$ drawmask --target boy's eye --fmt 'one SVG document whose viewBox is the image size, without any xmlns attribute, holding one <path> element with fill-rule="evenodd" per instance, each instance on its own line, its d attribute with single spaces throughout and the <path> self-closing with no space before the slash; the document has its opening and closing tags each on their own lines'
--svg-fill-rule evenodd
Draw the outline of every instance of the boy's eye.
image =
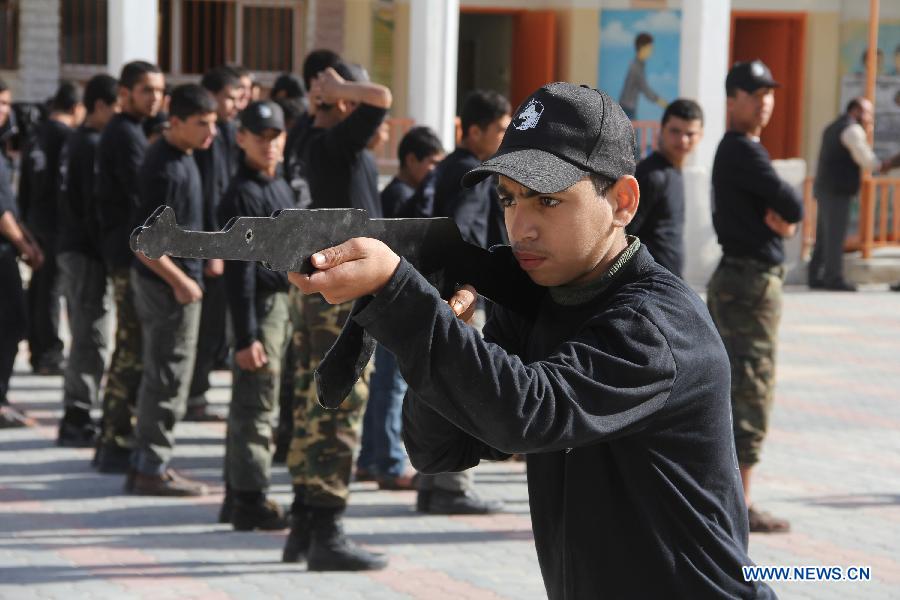
<svg viewBox="0 0 900 600">
<path fill-rule="evenodd" d="M 554 207 L 560 204 L 560 200 L 550 197 L 541 197 L 540 202 L 543 207 Z"/>
<path fill-rule="evenodd" d="M 503 208 L 507 208 L 511 207 L 515 205 L 515 201 L 513 197 L 500 197 L 499 200 L 500 206 Z"/>
</svg>

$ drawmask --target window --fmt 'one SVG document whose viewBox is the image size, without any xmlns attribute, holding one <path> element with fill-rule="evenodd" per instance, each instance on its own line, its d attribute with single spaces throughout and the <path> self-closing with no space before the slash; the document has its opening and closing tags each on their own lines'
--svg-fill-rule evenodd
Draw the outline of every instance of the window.
<svg viewBox="0 0 900 600">
<path fill-rule="evenodd" d="M 87 65 L 105 65 L 107 61 L 108 0 L 63 0 L 61 4 L 61 36 L 60 40 L 61 52 L 61 60 L 62 64 Z"/>
<path fill-rule="evenodd" d="M 261 7 L 246 6 L 243 11 L 242 65 L 249 70 L 282 72 L 292 70 L 293 56 L 293 10 L 289 8 Z"/>
<path fill-rule="evenodd" d="M 159 0 L 160 33 L 158 62 L 164 71 L 175 77 L 200 74 L 222 64 L 239 63 L 249 70 L 261 73 L 275 73 L 299 68 L 297 52 L 303 50 L 301 39 L 303 10 L 305 3 L 301 0 Z"/>
<path fill-rule="evenodd" d="M 18 41 L 19 19 L 19 4 L 18 0 L 0 0 L 0 68 L 5 69 L 14 69 L 18 68 Z"/>
</svg>

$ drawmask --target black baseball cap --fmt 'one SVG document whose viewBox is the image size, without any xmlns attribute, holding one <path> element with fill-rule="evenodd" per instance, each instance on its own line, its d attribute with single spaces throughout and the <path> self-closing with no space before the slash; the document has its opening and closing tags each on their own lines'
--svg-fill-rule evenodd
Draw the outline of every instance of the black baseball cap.
<svg viewBox="0 0 900 600">
<path fill-rule="evenodd" d="M 749 93 L 752 93 L 761 88 L 773 88 L 780 87 L 779 83 L 775 81 L 770 70 L 762 61 L 757 59 L 752 61 L 736 63 L 729 71 L 726 78 L 726 90 L 735 89 L 741 89 Z"/>
<path fill-rule="evenodd" d="M 545 85 L 532 94 L 516 111 L 497 153 L 462 178 L 463 186 L 472 186 L 493 174 L 503 175 L 539 193 L 554 193 L 564 190 L 590 174 L 597 174 L 616 180 L 625 175 L 633 175 L 635 168 L 635 138 L 631 122 L 617 102 L 604 92 L 587 86 L 558 82 Z"/>
<path fill-rule="evenodd" d="M 241 127 L 257 135 L 261 135 L 266 129 L 274 129 L 278 131 L 285 131 L 283 111 L 279 105 L 271 101 L 254 101 L 247 106 L 244 110 L 240 112 L 238 119 Z"/>
</svg>

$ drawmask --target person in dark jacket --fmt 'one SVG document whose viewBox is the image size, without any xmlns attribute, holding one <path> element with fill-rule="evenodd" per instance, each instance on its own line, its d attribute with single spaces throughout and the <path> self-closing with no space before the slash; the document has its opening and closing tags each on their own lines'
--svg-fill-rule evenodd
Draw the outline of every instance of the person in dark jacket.
<svg viewBox="0 0 900 600">
<path fill-rule="evenodd" d="M 713 195 L 713 223 L 723 256 L 708 284 L 707 302 L 712 317 L 727 350 L 731 366 L 731 392 L 734 434 L 751 532 L 788 532 L 790 523 L 755 507 L 751 501 L 751 482 L 753 469 L 759 461 L 774 398 L 777 331 L 780 322 L 784 273 L 784 239 L 793 236 L 803 213 L 802 200 L 798 191 L 778 175 L 759 137 L 770 118 L 774 107 L 774 90 L 778 85 L 765 63 L 756 60 L 734 64 L 726 79 L 728 128 L 716 151 L 712 173 Z"/>
<path fill-rule="evenodd" d="M 657 149 L 637 165 L 635 173 L 641 192 L 641 201 L 636 214 L 626 230 L 629 234 L 637 236 L 656 261 L 676 275 L 681 276 L 684 263 L 684 246 L 685 196 L 682 169 L 684 162 L 702 137 L 703 127 L 703 114 L 699 105 L 690 99 L 677 99 L 667 106 L 663 114 Z"/>
<path fill-rule="evenodd" d="M 188 392 L 193 372 L 203 292 L 202 261 L 198 259 L 163 257 L 151 259 L 136 251 L 129 281 L 134 293 L 135 307 L 142 331 L 142 375 L 137 397 L 134 453 L 125 484 L 126 491 L 143 495 L 174 496 L 197 496 L 206 494 L 206 486 L 178 474 L 169 466 L 175 450 L 174 427 L 185 413 Z M 148 150 L 139 172 L 140 204 L 136 211 L 136 222 L 143 222 L 162 204 L 172 208 L 177 224 L 189 230 L 203 229 L 202 182 L 191 152 L 209 147 L 215 135 L 216 103 L 208 91 L 196 84 L 183 84 L 172 91 L 169 113 L 170 126 Z"/>
<path fill-rule="evenodd" d="M 235 530 L 274 530 L 287 528 L 287 522 L 279 505 L 267 499 L 272 458 L 272 419 L 279 411 L 279 391 L 283 358 L 290 338 L 290 327 L 287 274 L 271 271 L 260 264 L 227 260 L 225 267 L 226 292 L 235 332 L 235 350 L 231 400 L 228 417 L 225 466 L 226 490 L 225 511 Z M 267 217 L 277 210 L 294 208 L 294 196 L 287 183 L 278 172 L 286 137 L 282 111 L 274 101 L 257 101 L 250 104 L 240 115 L 237 142 L 243 152 L 243 160 L 219 207 L 221 222 L 240 216 Z"/>
<path fill-rule="evenodd" d="M 80 91 L 74 83 L 63 81 L 49 103 L 49 115 L 46 121 L 42 122 L 24 149 L 19 192 L 19 202 L 23 217 L 45 253 L 44 267 L 34 275 L 29 283 L 27 297 L 28 313 L 28 341 L 32 368 L 36 374 L 62 374 L 63 362 L 63 342 L 59 335 L 62 293 L 57 262 L 58 233 L 60 226 L 57 209 L 60 186 L 60 162 L 63 148 L 72 130 L 80 124 L 85 114 Z"/>
<path fill-rule="evenodd" d="M 205 73 L 200 84 L 215 97 L 217 109 L 216 135 L 209 149 L 198 149 L 193 154 L 202 180 L 204 207 L 204 231 L 219 231 L 224 223 L 220 221 L 218 210 L 221 199 L 238 167 L 240 152 L 236 142 L 236 128 L 234 122 L 237 115 L 236 105 L 240 95 L 240 80 L 229 67 L 218 67 Z M 227 338 L 227 305 L 223 276 L 224 262 L 217 259 L 204 261 L 204 290 L 195 366 L 190 388 L 185 421 L 218 421 L 223 419 L 218 415 L 208 411 L 207 392 L 210 388 L 210 373 L 216 365 L 225 363 L 229 350 Z"/>
<path fill-rule="evenodd" d="M 59 425 L 57 444 L 61 446 L 93 447 L 98 431 L 90 416 L 90 409 L 98 405 L 101 382 L 108 354 L 112 299 L 108 284 L 107 271 L 100 252 L 99 215 L 95 191 L 95 158 L 101 132 L 119 109 L 116 79 L 104 73 L 90 79 L 85 88 L 84 99 L 87 115 L 83 124 L 70 135 L 63 150 L 60 175 L 61 185 L 59 208 L 61 223 L 58 236 L 58 261 L 62 289 L 68 309 L 71 344 L 63 382 L 63 403 L 65 411 Z"/>
<path fill-rule="evenodd" d="M 134 61 L 123 65 L 118 84 L 120 113 L 114 116 L 102 132 L 97 150 L 96 167 L 97 193 L 101 230 L 101 251 L 113 289 L 116 312 L 115 346 L 107 372 L 107 381 L 103 399 L 103 417 L 100 442 L 95 460 L 99 472 L 124 473 L 129 469 L 133 442 L 133 414 L 142 372 L 141 357 L 141 333 L 130 282 L 129 269 L 134 257 L 128 245 L 129 235 L 136 224 L 139 201 L 138 173 L 148 145 L 141 125 L 144 120 L 157 114 L 161 109 L 165 87 L 164 77 L 158 66 L 142 61 Z"/>
<path fill-rule="evenodd" d="M 744 580 L 742 566 L 749 565 L 747 521 L 730 422 L 728 357 L 701 299 L 677 277 L 655 263 L 637 239 L 627 237 L 624 230 L 639 205 L 639 190 L 634 176 L 634 132 L 622 109 L 606 93 L 564 82 L 538 89 L 511 122 L 499 151 L 463 179 L 468 186 L 495 174 L 512 250 L 509 269 L 524 269 L 539 293 L 535 314 L 527 316 L 496 306 L 481 335 L 464 321 L 473 313 L 476 291 L 468 286 L 445 302 L 423 276 L 378 240 L 355 239 L 312 255 L 313 274 L 288 274 L 302 293 L 321 293 L 330 303 L 362 298 L 352 318 L 395 355 L 410 389 L 404 404 L 404 437 L 414 466 L 427 472 L 457 471 L 514 453 L 526 454 L 531 515 L 538 558 L 549 598 L 772 598 L 769 587 Z"/>
</svg>

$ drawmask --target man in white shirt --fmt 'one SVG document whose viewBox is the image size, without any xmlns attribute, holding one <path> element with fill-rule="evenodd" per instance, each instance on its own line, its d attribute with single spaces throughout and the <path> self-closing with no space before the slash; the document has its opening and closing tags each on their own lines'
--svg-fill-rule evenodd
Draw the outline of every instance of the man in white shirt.
<svg viewBox="0 0 900 600">
<path fill-rule="evenodd" d="M 818 212 L 815 245 L 809 265 L 808 282 L 810 288 L 840 291 L 856 291 L 856 286 L 843 278 L 843 246 L 849 218 L 849 210 L 853 199 L 859 191 L 861 170 L 883 172 L 900 164 L 900 154 L 884 161 L 879 159 L 868 144 L 866 130 L 873 122 L 873 105 L 867 98 L 857 97 L 849 102 L 846 111 L 827 127 L 823 133 L 814 190 L 818 205 Z"/>
</svg>

